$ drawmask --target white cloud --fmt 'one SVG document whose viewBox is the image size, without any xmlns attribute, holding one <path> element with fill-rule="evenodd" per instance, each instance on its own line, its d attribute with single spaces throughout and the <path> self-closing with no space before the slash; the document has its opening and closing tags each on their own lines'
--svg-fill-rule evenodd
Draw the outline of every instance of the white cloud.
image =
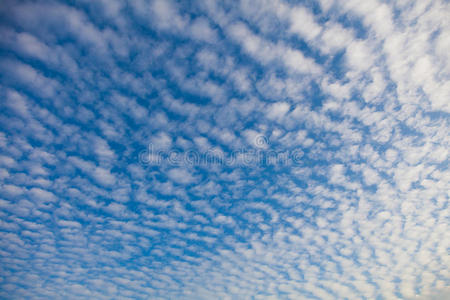
<svg viewBox="0 0 450 300">
<path fill-rule="evenodd" d="M 349 30 L 343 27 L 341 24 L 337 23 L 328 22 L 325 26 L 324 30 L 320 38 L 321 43 L 319 45 L 320 49 L 325 53 L 329 53 L 343 49 L 345 49 L 354 39 L 353 33 Z"/>
<path fill-rule="evenodd" d="M 373 185 L 378 183 L 380 182 L 380 178 L 377 172 L 371 168 L 370 167 L 364 169 L 363 172 L 364 181 L 369 185 Z"/>
<path fill-rule="evenodd" d="M 81 228 L 81 224 L 77 222 L 74 221 L 60 220 L 59 219 L 58 224 L 63 227 L 77 228 Z"/>
<path fill-rule="evenodd" d="M 24 193 L 24 189 L 21 187 L 9 184 L 6 184 L 2 186 L 2 190 L 7 194 L 12 196 L 16 196 L 20 195 Z"/>
<path fill-rule="evenodd" d="M 345 168 L 344 165 L 340 164 L 334 164 L 330 169 L 330 182 L 336 184 L 345 184 L 347 180 L 346 180 L 344 172 L 345 172 Z"/>
<path fill-rule="evenodd" d="M 353 41 L 346 49 L 346 55 L 349 65 L 353 68 L 359 71 L 365 71 L 373 65 L 374 60 L 374 56 L 371 52 L 370 48 L 365 42 L 361 41 Z"/>
<path fill-rule="evenodd" d="M 97 182 L 103 185 L 111 185 L 115 184 L 116 180 L 115 176 L 108 170 L 104 168 L 100 167 L 96 167 L 93 173 L 93 177 L 97 180 Z"/>
<path fill-rule="evenodd" d="M 186 28 L 188 22 L 187 18 L 180 15 L 176 5 L 172 1 L 160 0 L 154 0 L 151 4 L 151 8 L 155 17 L 155 25 L 159 28 L 165 30 L 170 30 L 181 31 Z M 135 8 L 138 10 L 142 10 L 142 7 L 138 6 Z M 140 4 L 141 6 L 146 4 Z"/>
<path fill-rule="evenodd" d="M 160 132 L 152 137 L 150 146 L 150 149 L 161 150 L 167 150 L 171 147 L 172 143 L 172 138 L 165 132 Z"/>
<path fill-rule="evenodd" d="M 273 104 L 272 104 L 267 107 L 267 117 L 270 119 L 278 119 L 278 120 L 282 119 L 289 110 L 290 109 L 290 105 L 288 103 L 284 102 L 278 102 Z"/>
<path fill-rule="evenodd" d="M 196 181 L 196 179 L 188 170 L 181 168 L 172 168 L 174 169 L 170 169 L 167 173 L 167 175 L 169 178 L 177 183 L 184 184 L 188 184 L 192 183 Z"/>
<path fill-rule="evenodd" d="M 291 24 L 290 27 L 290 31 L 294 32 L 307 40 L 311 40 L 315 38 L 321 31 L 321 27 L 316 23 L 314 19 L 314 15 L 309 12 L 306 8 L 299 6 L 291 9 L 290 12 L 290 20 Z"/>
<path fill-rule="evenodd" d="M 217 41 L 217 35 L 216 31 L 212 28 L 207 19 L 203 18 L 195 18 L 197 19 L 193 20 L 190 26 L 191 35 L 194 39 L 204 41 L 211 43 L 213 43 Z"/>
<path fill-rule="evenodd" d="M 215 222 L 221 224 L 232 226 L 236 225 L 235 224 L 235 222 L 232 217 L 229 216 L 219 215 L 214 218 L 214 220 Z"/>
<path fill-rule="evenodd" d="M 254 147 L 259 148 L 266 149 L 268 146 L 268 141 L 266 136 L 256 131 L 251 129 L 247 129 L 242 133 L 246 140 L 248 144 Z"/>
<path fill-rule="evenodd" d="M 244 23 L 238 22 L 230 26 L 227 31 L 231 38 L 240 43 L 245 51 L 263 64 L 266 65 L 272 62 L 280 62 L 290 71 L 302 73 L 310 73 L 315 75 L 321 73 L 321 68 L 311 59 L 305 57 L 301 51 L 288 47 L 280 43 L 279 44 L 275 44 L 262 38 L 250 31 L 250 30 Z"/>
<path fill-rule="evenodd" d="M 38 188 L 33 188 L 28 192 L 30 192 L 31 200 L 38 200 L 44 202 L 53 202 L 57 201 L 57 197 L 51 192 Z"/>
<path fill-rule="evenodd" d="M 26 99 L 22 95 L 17 92 L 13 90 L 8 90 L 7 93 L 8 97 L 7 102 L 8 100 L 8 106 L 12 108 L 15 112 L 23 117 L 28 117 L 29 115 L 28 107 Z"/>
</svg>

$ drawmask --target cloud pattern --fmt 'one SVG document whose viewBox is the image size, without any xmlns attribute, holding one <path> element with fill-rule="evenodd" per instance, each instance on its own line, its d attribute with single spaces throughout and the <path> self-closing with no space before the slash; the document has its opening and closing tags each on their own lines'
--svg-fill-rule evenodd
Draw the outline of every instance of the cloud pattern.
<svg viewBox="0 0 450 300">
<path fill-rule="evenodd" d="M 0 7 L 0 82 L 1 86 L 0 149 L 0 299 L 417 299 L 450 297 L 449 159 L 450 67 L 450 7 L 448 1 L 343 1 L 327 0 L 298 2 L 277 0 L 201 1 L 140 0 L 132 1 L 3 1 Z M 275 161 L 269 161 L 269 154 L 277 154 Z"/>
</svg>

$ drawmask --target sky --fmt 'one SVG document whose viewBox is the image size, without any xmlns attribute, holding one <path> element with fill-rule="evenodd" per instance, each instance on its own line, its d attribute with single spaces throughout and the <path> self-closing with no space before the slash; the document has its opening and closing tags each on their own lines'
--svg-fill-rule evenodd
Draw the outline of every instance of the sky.
<svg viewBox="0 0 450 300">
<path fill-rule="evenodd" d="M 163 0 L 33 1 L 3 0 L 0 9 L 0 299 L 450 299 L 450 174 L 449 169 L 450 125 L 450 4 L 448 0 L 384 1 L 329 0 L 305 1 L 275 0 Z"/>
</svg>

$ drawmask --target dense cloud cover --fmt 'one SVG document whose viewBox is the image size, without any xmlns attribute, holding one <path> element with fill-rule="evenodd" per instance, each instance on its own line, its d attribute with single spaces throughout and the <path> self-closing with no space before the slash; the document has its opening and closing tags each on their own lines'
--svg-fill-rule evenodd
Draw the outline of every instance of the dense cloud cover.
<svg viewBox="0 0 450 300">
<path fill-rule="evenodd" d="M 450 296 L 449 160 L 450 138 L 450 5 L 448 1 L 417 0 L 413 1 L 350 0 L 290 1 L 275 0 L 121 1 L 23 1 L 5 0 L 0 7 L 0 299 L 417 299 L 441 298 Z"/>
</svg>

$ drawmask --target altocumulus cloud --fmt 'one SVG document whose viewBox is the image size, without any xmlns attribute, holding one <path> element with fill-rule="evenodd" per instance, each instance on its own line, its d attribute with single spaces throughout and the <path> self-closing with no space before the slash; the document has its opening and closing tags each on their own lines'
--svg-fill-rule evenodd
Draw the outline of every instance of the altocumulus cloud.
<svg viewBox="0 0 450 300">
<path fill-rule="evenodd" d="M 449 159 L 450 67 L 450 3 L 444 0 L 388 1 L 325 0 L 309 1 L 266 0 L 180 1 L 171 0 L 109 1 L 5 0 L 0 7 L 0 299 L 445 299 L 450 297 Z M 258 155 L 284 157 L 296 158 L 272 163 L 247 156 Z"/>
</svg>

